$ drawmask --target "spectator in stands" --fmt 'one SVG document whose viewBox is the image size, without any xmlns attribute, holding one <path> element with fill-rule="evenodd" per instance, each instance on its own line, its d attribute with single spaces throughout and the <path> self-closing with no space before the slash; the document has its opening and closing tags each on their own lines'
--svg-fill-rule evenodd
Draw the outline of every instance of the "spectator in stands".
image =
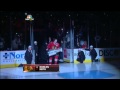
<svg viewBox="0 0 120 90">
<path fill-rule="evenodd" d="M 0 51 L 4 50 L 4 40 L 1 36 L 0 39 Z"/>
<path fill-rule="evenodd" d="M 38 50 L 37 41 L 34 41 L 34 45 L 35 55 L 35 64 L 39 64 L 38 61 Z"/>
<path fill-rule="evenodd" d="M 59 62 L 64 62 L 63 58 L 64 60 L 63 56 L 63 41 L 61 41 L 61 45 L 62 51 L 60 52 L 59 53 Z"/>
<path fill-rule="evenodd" d="M 52 41 L 50 36 L 49 39 L 49 43 Z"/>
<path fill-rule="evenodd" d="M 17 38 L 13 38 L 15 39 L 12 41 L 12 49 L 14 50 L 18 50 L 18 42 Z"/>
<path fill-rule="evenodd" d="M 76 48 L 81 48 L 79 42 L 77 42 Z"/>
<path fill-rule="evenodd" d="M 85 40 L 82 46 L 82 48 L 86 49 L 87 47 L 87 42 Z"/>
</svg>

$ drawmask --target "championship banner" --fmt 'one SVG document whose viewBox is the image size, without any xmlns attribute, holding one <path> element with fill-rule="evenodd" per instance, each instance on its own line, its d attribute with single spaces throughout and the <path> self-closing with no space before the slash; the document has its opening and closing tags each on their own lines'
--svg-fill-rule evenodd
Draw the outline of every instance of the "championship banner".
<svg viewBox="0 0 120 90">
<path fill-rule="evenodd" d="M 52 56 L 58 53 L 58 52 L 62 52 L 62 48 L 58 48 L 60 49 L 52 50 L 48 51 L 48 55 L 51 56 Z"/>
<path fill-rule="evenodd" d="M 59 70 L 59 64 L 50 64 L 52 65 L 48 64 L 24 64 L 23 67 L 23 71 L 26 72 L 58 72 Z"/>
</svg>

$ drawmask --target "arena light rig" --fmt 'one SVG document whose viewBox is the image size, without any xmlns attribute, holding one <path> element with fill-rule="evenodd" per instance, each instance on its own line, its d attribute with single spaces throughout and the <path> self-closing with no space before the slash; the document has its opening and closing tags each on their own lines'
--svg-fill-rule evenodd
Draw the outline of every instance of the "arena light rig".
<svg viewBox="0 0 120 90">
<path fill-rule="evenodd" d="M 25 20 L 33 21 L 35 19 L 31 16 L 33 15 L 27 15 L 27 19 L 26 17 Z"/>
</svg>

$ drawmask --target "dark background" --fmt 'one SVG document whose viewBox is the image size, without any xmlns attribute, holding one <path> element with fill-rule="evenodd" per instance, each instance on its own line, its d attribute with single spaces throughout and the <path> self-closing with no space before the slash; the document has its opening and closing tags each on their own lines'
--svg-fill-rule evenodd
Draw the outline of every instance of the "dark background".
<svg viewBox="0 0 120 90">
<path fill-rule="evenodd" d="M 29 45 L 29 22 L 27 21 L 25 21 L 26 16 L 25 13 L 29 14 L 33 14 L 32 15 L 35 20 L 34 19 L 33 24 L 35 40 L 37 40 L 39 45 L 41 45 L 40 43 L 45 40 L 49 41 L 48 40 L 48 37 L 57 38 L 58 38 L 59 43 L 60 42 L 66 34 L 66 32 L 70 30 L 70 19 L 74 20 L 74 25 L 75 35 L 82 32 L 81 39 L 86 40 L 87 40 L 87 32 L 89 28 L 90 34 L 90 44 L 96 46 L 95 40 L 96 32 L 97 30 L 97 36 L 98 34 L 101 38 L 99 42 L 98 43 L 98 48 L 107 48 L 111 47 L 116 48 L 120 47 L 120 12 L 118 11 L 70 11 L 63 11 L 65 12 L 59 11 L 27 11 L 21 12 L 23 11 L 16 12 L 18 11 L 13 12 L 7 11 L 1 11 L 0 14 L 1 15 L 0 22 L 1 26 L 0 30 L 0 34 L 5 40 L 6 46 L 4 47 L 10 47 L 10 34 L 12 34 L 12 40 L 17 32 L 18 33 L 22 34 L 21 37 L 23 44 Z M 64 29 L 62 32 L 61 28 L 65 28 Z M 10 31 L 11 28 L 11 33 Z M 75 38 L 76 40 L 76 37 Z"/>
</svg>

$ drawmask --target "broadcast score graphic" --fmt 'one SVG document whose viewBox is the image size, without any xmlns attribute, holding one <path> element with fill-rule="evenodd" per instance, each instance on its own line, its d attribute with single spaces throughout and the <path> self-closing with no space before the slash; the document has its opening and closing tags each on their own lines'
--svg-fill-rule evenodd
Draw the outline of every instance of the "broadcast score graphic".
<svg viewBox="0 0 120 90">
<path fill-rule="evenodd" d="M 23 71 L 26 72 L 59 72 L 59 65 L 57 64 L 51 64 L 53 65 L 47 64 L 24 64 L 23 67 Z"/>
</svg>

